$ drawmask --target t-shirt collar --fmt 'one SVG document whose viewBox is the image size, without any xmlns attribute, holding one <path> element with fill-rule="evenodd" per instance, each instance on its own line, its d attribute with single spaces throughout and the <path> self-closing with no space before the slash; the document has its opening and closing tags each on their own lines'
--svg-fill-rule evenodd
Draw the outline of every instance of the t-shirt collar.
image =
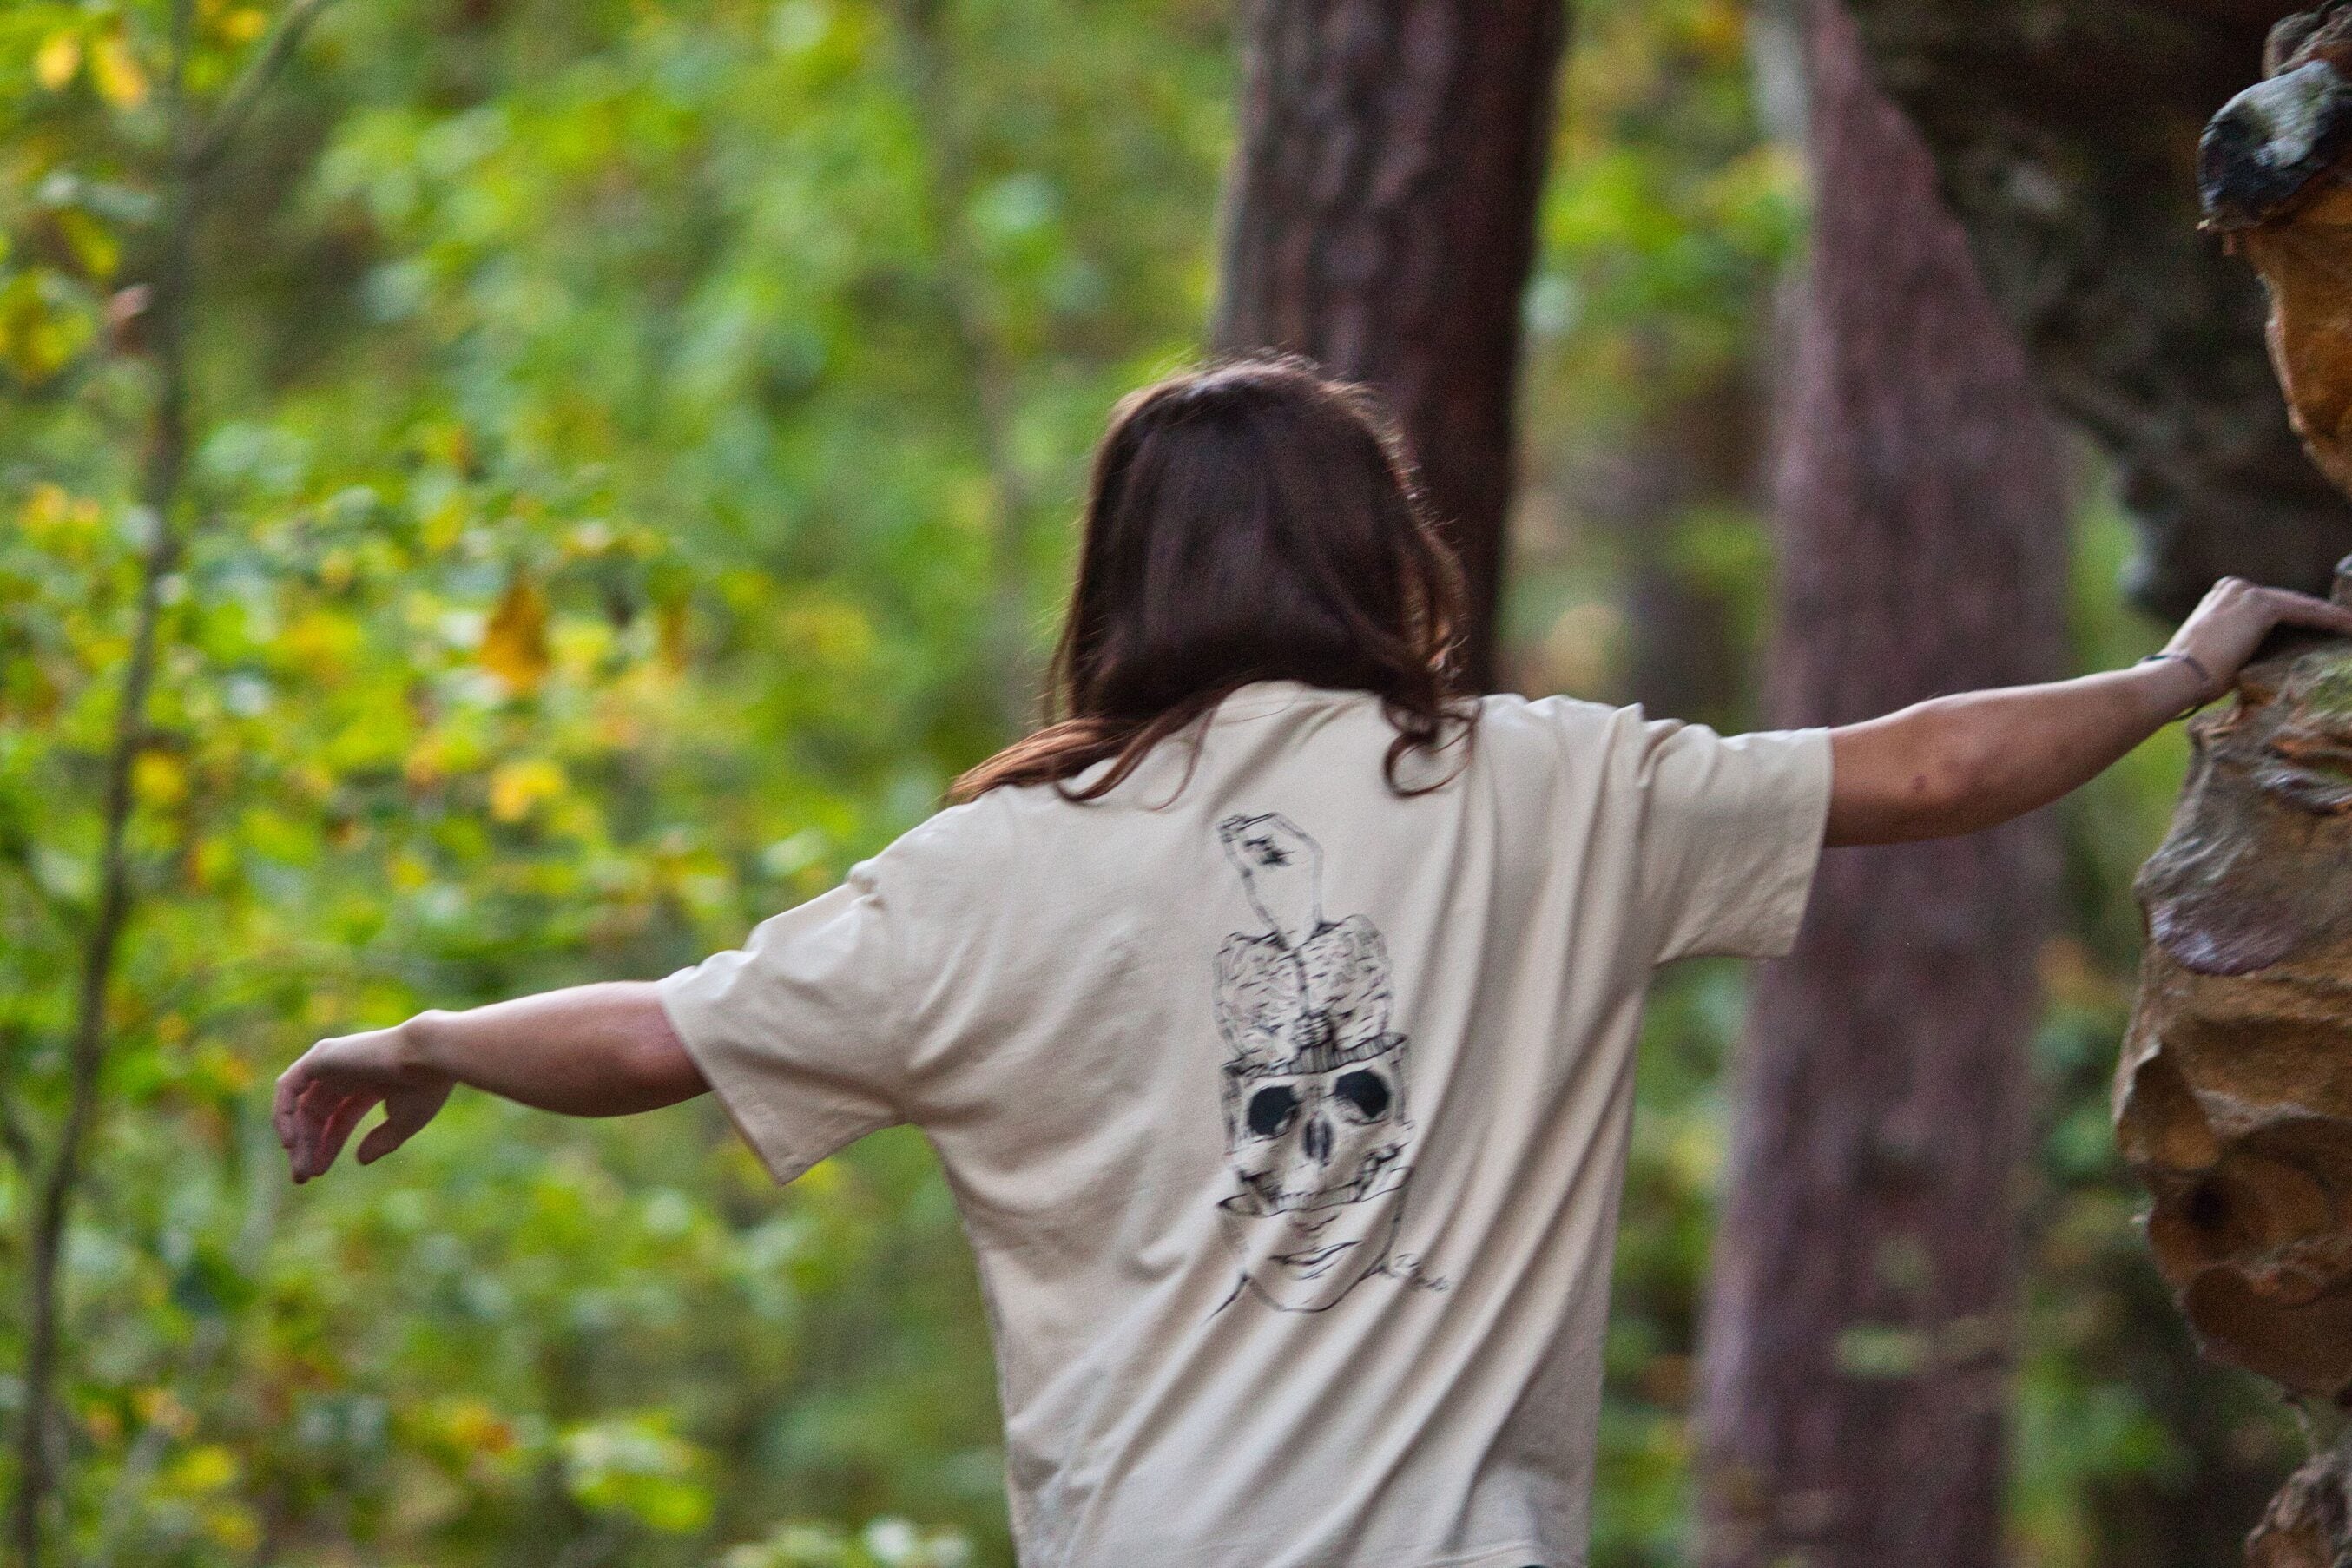
<svg viewBox="0 0 2352 1568">
<path fill-rule="evenodd" d="M 1253 682 L 1236 689 L 1215 709 L 1214 723 L 1269 717 L 1307 703 L 1361 700 L 1373 695 L 1366 691 L 1317 687 L 1287 679 Z"/>
</svg>

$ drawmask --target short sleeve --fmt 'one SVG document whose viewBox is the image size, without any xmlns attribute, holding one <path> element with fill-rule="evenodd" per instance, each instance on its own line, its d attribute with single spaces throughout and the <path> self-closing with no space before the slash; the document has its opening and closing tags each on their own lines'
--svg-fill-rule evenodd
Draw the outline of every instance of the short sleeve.
<svg viewBox="0 0 2352 1568">
<path fill-rule="evenodd" d="M 1823 846 L 1832 783 L 1831 745 L 1825 729 L 1724 737 L 1705 727 L 1664 721 L 1643 726 L 1639 785 L 1643 804 L 1640 847 L 1642 895 L 1658 935 L 1657 962 L 1707 955 L 1771 958 L 1786 955 L 1796 941 Z"/>
<path fill-rule="evenodd" d="M 784 1184 L 860 1136 L 904 1119 L 898 1110 L 908 1046 L 899 1024 L 898 965 L 890 910 L 877 882 L 874 862 L 854 868 L 843 886 L 761 923 L 740 950 L 721 952 L 661 980 L 657 991 L 670 1022 L 736 1125 L 777 1182 Z"/>
</svg>

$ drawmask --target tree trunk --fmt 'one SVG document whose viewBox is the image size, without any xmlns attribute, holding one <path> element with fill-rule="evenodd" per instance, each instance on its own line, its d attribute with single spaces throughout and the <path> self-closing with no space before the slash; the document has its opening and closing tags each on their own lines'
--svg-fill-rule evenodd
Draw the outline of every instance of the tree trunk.
<svg viewBox="0 0 2352 1568">
<path fill-rule="evenodd" d="M 2142 603 L 2171 616 L 2184 615 L 2215 577 L 2232 574 L 2324 595 L 2336 560 L 2352 547 L 2352 507 L 2327 486 L 2294 438 L 2263 348 L 2264 300 L 2251 269 L 2199 230 L 2194 153 L 2205 121 L 2238 90 L 2260 79 L 2263 39 L 2272 23 L 2315 0 L 1852 0 L 1879 79 L 1923 132 L 1941 167 L 1945 197 L 1968 228 L 1991 295 L 2024 340 L 2054 405 L 2099 439 L 2120 466 L 2124 500 L 2144 536 L 2130 585 Z"/>
<path fill-rule="evenodd" d="M 1756 502 L 1763 388 L 1752 364 L 1736 360 L 1716 366 L 1644 412 L 1622 446 L 1573 475 L 1582 510 L 1614 540 L 1622 563 L 1621 597 L 1625 626 L 1620 680 L 1609 694 L 1612 699 L 1640 704 L 1651 712 L 1729 729 L 1748 711 L 1747 656 L 1737 632 L 1737 608 L 1728 592 L 1710 582 L 1688 560 L 1688 530 L 1693 514 L 1710 508 L 1752 508 Z M 1670 384 L 1662 370 L 1656 384 Z"/>
<path fill-rule="evenodd" d="M 1761 973 L 1736 1081 L 1737 1124 L 1703 1335 L 1701 1440 L 1707 1563 L 1818 1568 L 1987 1568 L 2000 1561 L 2004 1410 L 2014 1269 L 2011 1190 L 2028 1110 L 2025 1046 L 2036 1012 L 2035 955 L 2054 904 L 2056 860 L 2046 821 L 2032 821 L 1935 845 L 1832 854 L 1824 865 L 1797 955 Z M 1839 0 L 1812 0 L 1807 17 L 1816 236 L 1779 436 L 1778 500 L 1782 560 L 1767 704 L 1777 723 L 1849 723 L 1940 693 L 2048 678 L 2061 667 L 2065 550 L 2063 466 L 2022 353 L 1986 293 L 1916 133 L 1874 84 Z"/>
<path fill-rule="evenodd" d="M 1225 352 L 1279 349 L 1308 355 L 1333 374 L 1375 385 L 1394 406 L 1420 458 L 1424 486 L 1463 562 L 1472 603 L 1464 672 L 1481 689 L 1493 684 L 1505 526 L 1514 475 L 1513 405 L 1520 343 L 1521 296 L 1530 270 L 1568 11 L 1565 0 L 1252 0 L 1245 14 L 1242 139 L 1227 197 L 1223 284 L 1213 341 Z"/>
</svg>

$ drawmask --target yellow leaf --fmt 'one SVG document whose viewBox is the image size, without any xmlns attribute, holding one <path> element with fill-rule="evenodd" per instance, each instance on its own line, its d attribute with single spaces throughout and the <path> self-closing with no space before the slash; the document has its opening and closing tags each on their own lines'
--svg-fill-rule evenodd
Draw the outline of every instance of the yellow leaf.
<svg viewBox="0 0 2352 1568">
<path fill-rule="evenodd" d="M 240 1093 L 251 1086 L 257 1075 L 250 1064 L 220 1046 L 208 1044 L 199 1051 L 194 1066 L 199 1073 L 216 1091 L 231 1096 Z"/>
<path fill-rule="evenodd" d="M 82 39 L 77 32 L 60 28 L 43 40 L 35 56 L 35 75 L 41 87 L 51 91 L 60 91 L 70 83 L 79 69 L 82 58 Z"/>
<path fill-rule="evenodd" d="M 811 598 L 781 612 L 777 627 L 785 645 L 807 651 L 819 661 L 838 666 L 861 663 L 871 658 L 878 641 L 873 624 L 859 606 L 845 601 Z"/>
<path fill-rule="evenodd" d="M 442 747 L 436 738 L 429 736 L 418 742 L 412 749 L 404 763 L 404 775 L 411 785 L 421 788 L 438 783 L 447 772 Z"/>
<path fill-rule="evenodd" d="M 683 598 L 661 605 L 657 616 L 659 658 L 662 665 L 671 674 L 684 674 L 690 661 L 689 624 L 687 602 Z"/>
<path fill-rule="evenodd" d="M 200 1516 L 204 1533 L 217 1544 L 238 1555 L 249 1554 L 261 1542 L 263 1533 L 259 1521 L 250 1509 L 236 1502 L 222 1502 L 203 1510 Z"/>
<path fill-rule="evenodd" d="M 50 219 L 89 276 L 102 280 L 111 277 L 120 260 L 120 244 L 105 226 L 86 213 L 73 208 L 59 208 L 53 213 Z"/>
<path fill-rule="evenodd" d="M 331 686 L 345 678 L 361 647 L 363 631 L 350 616 L 315 607 L 302 614 L 280 632 L 276 643 L 290 663 L 307 672 L 310 679 Z"/>
<path fill-rule="evenodd" d="M 845 1184 L 845 1168 L 836 1161 L 829 1159 L 820 1162 L 803 1173 L 795 1185 L 802 1194 L 817 1198 L 823 1198 L 839 1194 Z"/>
<path fill-rule="evenodd" d="M 239 858 L 236 845 L 226 837 L 212 837 L 200 840 L 194 845 L 188 859 L 188 874 L 198 888 L 207 889 L 218 887 L 238 865 Z"/>
<path fill-rule="evenodd" d="M 235 1484 L 242 1469 L 236 1454 L 224 1446 L 207 1444 L 192 1448 L 171 1466 L 165 1475 L 165 1486 L 181 1494 L 200 1494 L 220 1490 Z"/>
<path fill-rule="evenodd" d="M 39 276 L 26 269 L 0 288 L 0 357 L 26 384 L 37 385 L 60 371 L 94 336 L 95 327 L 88 312 L 55 307 L 44 292 Z"/>
<path fill-rule="evenodd" d="M 187 773 L 180 759 L 167 752 L 151 751 L 142 753 L 133 763 L 133 782 L 135 794 L 142 802 L 151 806 L 163 807 L 176 804 L 184 798 L 188 790 Z"/>
<path fill-rule="evenodd" d="M 547 637 L 548 607 L 544 596 L 528 576 L 519 574 L 497 605 L 487 626 L 479 655 L 482 665 L 517 692 L 533 691 L 544 679 L 551 664 Z"/>
<path fill-rule="evenodd" d="M 101 96 L 119 108 L 135 108 L 144 102 L 150 90 L 147 79 L 126 38 L 118 31 L 100 39 L 90 56 L 92 77 Z"/>
<path fill-rule="evenodd" d="M 27 536 L 37 543 L 64 533 L 71 521 L 73 497 L 64 488 L 51 481 L 42 481 L 34 486 L 20 513 L 21 523 Z"/>
<path fill-rule="evenodd" d="M 509 823 L 522 821 L 540 803 L 561 795 L 565 786 L 566 777 L 558 764 L 544 759 L 527 759 L 506 763 L 494 770 L 489 782 L 488 797 L 492 816 L 499 821 Z"/>
<path fill-rule="evenodd" d="M 470 1451 L 493 1454 L 505 1453 L 516 1445 L 515 1428 L 487 1405 L 478 1400 L 458 1400 L 445 1411 L 445 1434 L 454 1445 Z"/>
<path fill-rule="evenodd" d="M 264 12 L 257 7 L 247 6 L 231 9 L 221 17 L 218 26 L 221 36 L 229 42 L 238 44 L 248 43 L 258 37 L 266 28 L 268 20 Z"/>
<path fill-rule="evenodd" d="M 461 495 L 452 494 L 422 519 L 421 530 L 423 542 L 427 551 L 437 554 L 447 551 L 457 544 L 462 534 L 468 517 L 466 502 Z"/>
</svg>

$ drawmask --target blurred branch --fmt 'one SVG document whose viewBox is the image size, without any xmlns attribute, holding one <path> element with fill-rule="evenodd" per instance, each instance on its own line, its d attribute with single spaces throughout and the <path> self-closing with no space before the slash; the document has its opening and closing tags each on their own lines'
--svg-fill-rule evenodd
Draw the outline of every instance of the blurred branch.
<svg viewBox="0 0 2352 1568">
<path fill-rule="evenodd" d="M 13 1025 L 0 1030 L 0 1147 L 28 1178 L 38 1167 L 37 1154 L 25 1124 L 16 1097 L 18 1054 L 23 1046 L 23 1030 Z"/>
<path fill-rule="evenodd" d="M 184 153 L 186 170 L 193 178 L 210 167 L 238 135 L 268 89 L 299 47 L 312 22 L 334 0 L 297 0 L 280 17 L 247 68 L 226 94 L 221 104 Z"/>
<path fill-rule="evenodd" d="M 36 1182 L 26 1274 L 27 1308 L 11 1535 L 20 1568 L 39 1568 L 44 1550 L 44 1517 L 58 1489 L 59 1457 L 51 1448 L 59 1334 L 59 1271 L 64 1241 L 95 1115 L 107 1050 L 107 999 L 133 901 L 129 833 L 134 803 L 132 771 L 148 736 L 147 714 L 158 657 L 165 584 L 180 561 L 183 541 L 179 521 L 188 452 L 187 312 L 194 288 L 199 150 L 221 146 L 237 121 L 218 119 L 200 143 L 185 92 L 193 34 L 194 0 L 173 0 L 164 104 L 172 153 L 164 176 L 163 221 L 150 306 L 155 384 L 139 503 L 147 529 L 129 656 L 123 667 L 112 736 L 106 757 L 96 905 L 82 947 L 69 1054 L 68 1108 L 47 1169 Z M 246 79 L 257 94 L 291 44 L 285 39 L 324 0 L 306 0 L 287 20 Z"/>
</svg>

